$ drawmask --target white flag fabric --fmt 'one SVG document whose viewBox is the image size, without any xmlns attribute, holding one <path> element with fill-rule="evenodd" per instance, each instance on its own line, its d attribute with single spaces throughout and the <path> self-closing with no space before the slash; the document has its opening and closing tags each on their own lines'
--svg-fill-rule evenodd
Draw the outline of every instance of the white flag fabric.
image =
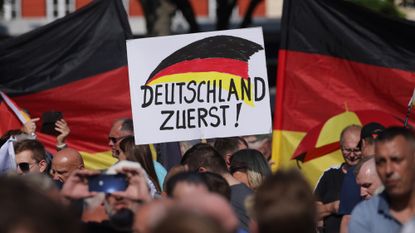
<svg viewBox="0 0 415 233">
<path fill-rule="evenodd" d="M 13 144 L 14 139 L 11 137 L 1 146 L 0 151 L 0 174 L 7 173 L 5 172 L 11 171 L 15 171 L 16 169 L 15 155 L 14 151 Z"/>
</svg>

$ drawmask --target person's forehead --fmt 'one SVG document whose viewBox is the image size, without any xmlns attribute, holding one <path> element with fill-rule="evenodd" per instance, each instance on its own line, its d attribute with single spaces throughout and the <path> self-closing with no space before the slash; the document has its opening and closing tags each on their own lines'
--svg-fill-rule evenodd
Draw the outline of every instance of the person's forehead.
<svg viewBox="0 0 415 233">
<path fill-rule="evenodd" d="M 31 162 L 29 161 L 33 160 L 33 152 L 29 150 L 25 150 L 20 152 L 15 155 L 16 161 L 23 162 Z"/>
<path fill-rule="evenodd" d="M 116 122 L 111 129 L 109 135 L 111 137 L 115 137 L 115 138 L 127 136 L 133 135 L 131 134 L 133 133 L 127 130 L 122 130 L 122 122 Z"/>
<path fill-rule="evenodd" d="M 343 141 L 353 141 L 358 140 L 359 142 L 360 138 L 360 129 L 358 128 L 351 128 L 345 132 L 344 133 L 343 137 Z"/>
<path fill-rule="evenodd" d="M 54 168 L 56 170 L 64 170 L 68 168 L 69 166 L 68 160 L 65 158 L 64 160 L 60 159 L 53 159 L 52 162 L 52 168 Z"/>
<path fill-rule="evenodd" d="M 110 133 L 110 135 L 114 136 L 118 136 L 121 133 L 122 123 L 121 121 L 116 121 L 118 122 L 115 122 L 111 128 Z"/>
<path fill-rule="evenodd" d="M 396 155 L 394 156 L 404 155 L 408 154 L 410 148 L 408 143 L 404 137 L 402 136 L 398 136 L 393 139 L 389 141 L 381 142 L 377 143 L 375 148 L 376 154 L 375 156 L 387 155 L 391 156 Z"/>
</svg>

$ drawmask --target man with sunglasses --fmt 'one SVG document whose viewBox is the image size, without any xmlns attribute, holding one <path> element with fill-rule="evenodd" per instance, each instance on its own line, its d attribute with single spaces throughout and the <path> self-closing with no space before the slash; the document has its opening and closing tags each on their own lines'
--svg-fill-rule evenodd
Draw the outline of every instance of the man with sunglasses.
<svg viewBox="0 0 415 233">
<path fill-rule="evenodd" d="M 48 167 L 45 148 L 39 141 L 27 139 L 16 143 L 14 146 L 16 165 L 16 169 L 17 173 L 21 175 L 28 173 L 43 173 L 47 172 L 47 167 Z"/>
<path fill-rule="evenodd" d="M 340 193 L 344 177 L 350 167 L 354 166 L 361 160 L 361 152 L 359 146 L 361 127 L 357 125 L 349 125 L 340 133 L 340 150 L 343 156 L 345 162 L 338 168 L 332 168 L 324 172 L 318 183 L 314 192 L 317 199 L 318 218 L 323 222 L 319 224 L 320 232 L 329 233 L 340 232 L 341 216 L 338 214 Z"/>
<path fill-rule="evenodd" d="M 122 119 L 117 119 L 113 124 L 108 137 L 109 141 L 108 145 L 111 147 L 112 155 L 113 157 L 118 158 L 120 151 L 119 144 L 121 140 L 128 136 L 134 136 L 133 127 L 133 123 L 131 119 L 125 118 L 120 118 Z"/>
</svg>

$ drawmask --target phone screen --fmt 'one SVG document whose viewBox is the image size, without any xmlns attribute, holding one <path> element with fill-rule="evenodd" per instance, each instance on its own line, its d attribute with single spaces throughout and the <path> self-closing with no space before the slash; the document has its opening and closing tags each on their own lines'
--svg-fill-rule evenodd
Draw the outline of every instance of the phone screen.
<svg viewBox="0 0 415 233">
<path fill-rule="evenodd" d="M 118 191 L 123 191 L 127 188 L 128 184 L 126 177 L 124 174 L 109 175 L 110 174 L 100 174 L 94 176 L 88 177 L 88 183 L 89 191 L 92 192 L 99 192 L 110 193 Z"/>
</svg>

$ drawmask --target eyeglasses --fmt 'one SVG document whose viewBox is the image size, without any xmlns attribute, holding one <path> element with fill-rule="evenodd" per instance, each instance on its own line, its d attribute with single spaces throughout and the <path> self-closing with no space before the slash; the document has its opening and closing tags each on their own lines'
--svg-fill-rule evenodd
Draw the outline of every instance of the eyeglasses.
<svg viewBox="0 0 415 233">
<path fill-rule="evenodd" d="M 29 172 L 31 167 L 35 164 L 26 163 L 28 162 L 24 162 L 22 163 L 18 163 L 17 165 L 22 172 L 25 173 Z"/>
<path fill-rule="evenodd" d="M 361 153 L 361 149 L 359 147 L 353 148 L 344 148 L 343 146 L 342 150 L 345 154 L 349 154 L 353 153 L 355 154 L 359 154 Z"/>
<path fill-rule="evenodd" d="M 129 136 L 122 136 L 117 138 L 113 137 L 108 137 L 109 141 L 110 141 L 115 144 L 116 143 L 121 140 Z"/>
</svg>

